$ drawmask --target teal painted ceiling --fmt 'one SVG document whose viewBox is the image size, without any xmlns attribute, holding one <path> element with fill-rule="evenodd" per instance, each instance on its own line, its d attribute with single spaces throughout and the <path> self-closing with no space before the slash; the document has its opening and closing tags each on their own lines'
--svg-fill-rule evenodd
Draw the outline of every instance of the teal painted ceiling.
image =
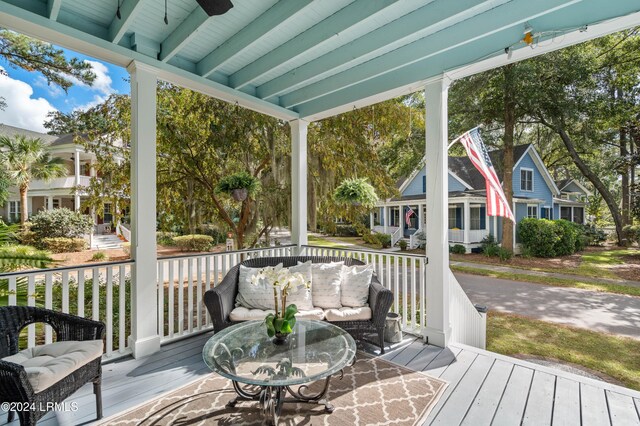
<svg viewBox="0 0 640 426">
<path fill-rule="evenodd" d="M 120 52 L 131 52 L 132 58 L 143 54 L 148 63 L 224 89 L 303 117 L 310 116 L 428 78 L 493 56 L 504 55 L 504 48 L 529 49 L 521 40 L 526 26 L 531 27 L 540 44 L 550 43 L 579 28 L 640 11 L 640 0 L 233 0 L 234 7 L 225 15 L 208 17 L 193 0 L 167 0 L 168 25 L 164 21 L 164 0 L 1 0 L 0 13 L 21 18 L 68 36 L 84 38 Z M 117 2 L 121 3 L 121 19 L 116 17 Z"/>
</svg>

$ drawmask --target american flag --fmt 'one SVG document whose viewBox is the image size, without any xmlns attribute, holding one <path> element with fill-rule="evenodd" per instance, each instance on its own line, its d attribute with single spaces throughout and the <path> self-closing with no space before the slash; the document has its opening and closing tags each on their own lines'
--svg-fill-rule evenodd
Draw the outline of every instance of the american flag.
<svg viewBox="0 0 640 426">
<path fill-rule="evenodd" d="M 415 213 L 410 206 L 405 215 L 405 221 L 408 227 L 409 226 L 411 225 L 410 218 L 411 216 L 415 214 Z"/>
<path fill-rule="evenodd" d="M 459 140 L 464 146 L 468 156 L 474 165 L 484 177 L 487 191 L 487 214 L 491 216 L 498 216 L 505 217 L 515 222 L 514 216 L 503 190 L 494 168 L 487 150 L 476 127 L 460 136 Z"/>
</svg>

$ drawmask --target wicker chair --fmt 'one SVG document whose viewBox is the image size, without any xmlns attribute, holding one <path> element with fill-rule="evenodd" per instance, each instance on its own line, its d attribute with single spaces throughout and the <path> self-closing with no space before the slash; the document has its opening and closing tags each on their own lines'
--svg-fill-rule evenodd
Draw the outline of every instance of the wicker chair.
<svg viewBox="0 0 640 426">
<path fill-rule="evenodd" d="M 389 312 L 393 299 L 393 293 L 382 286 L 374 274 L 370 288 L 368 303 L 372 310 L 372 316 L 370 320 L 361 320 L 334 322 L 331 323 L 340 327 L 351 334 L 357 340 L 363 340 L 369 334 L 376 334 L 377 343 L 384 355 L 384 331 L 387 313 Z M 215 333 L 225 328 L 237 323 L 230 320 L 229 315 L 234 308 L 238 289 L 239 269 L 240 265 L 236 265 L 227 274 L 219 285 L 206 292 L 204 296 L 204 301 L 212 320 Z M 327 263 L 331 262 L 344 261 L 346 266 L 359 265 L 365 265 L 361 261 L 351 258 L 325 257 L 299 256 L 295 257 L 279 257 L 255 258 L 244 261 L 240 264 L 251 268 L 260 268 L 268 266 L 274 266 L 282 263 L 284 267 L 295 266 L 299 262 Z"/>
<path fill-rule="evenodd" d="M 96 399 L 97 419 L 102 418 L 101 381 L 101 356 L 74 371 L 52 385 L 36 393 L 31 385 L 24 367 L 19 364 L 0 359 L 0 398 L 0 402 L 30 403 L 38 409 L 18 412 L 21 425 L 35 425 L 38 420 L 47 413 L 53 403 L 60 403 L 67 398 L 86 383 L 93 382 L 93 389 Z M 56 333 L 57 341 L 78 341 L 99 340 L 103 338 L 105 327 L 104 323 L 46 309 L 20 306 L 0 307 L 0 358 L 18 354 L 18 342 L 20 331 L 26 326 L 33 323 L 45 323 L 50 325 Z M 9 421 L 13 420 L 15 412 L 9 412 Z"/>
</svg>

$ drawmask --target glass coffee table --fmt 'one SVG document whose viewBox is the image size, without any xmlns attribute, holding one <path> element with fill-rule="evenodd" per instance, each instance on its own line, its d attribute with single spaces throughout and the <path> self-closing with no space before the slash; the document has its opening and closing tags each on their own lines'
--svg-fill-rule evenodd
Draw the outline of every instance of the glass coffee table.
<svg viewBox="0 0 640 426">
<path fill-rule="evenodd" d="M 268 335 L 263 321 L 249 321 L 229 327 L 214 335 L 204 346 L 203 357 L 206 364 L 214 371 L 231 380 L 237 396 L 226 405 L 233 408 L 239 401 L 259 401 L 259 406 L 265 419 L 276 425 L 284 402 L 297 402 L 324 404 L 326 412 L 332 413 L 333 407 L 326 398 L 332 375 L 339 374 L 342 379 L 342 369 L 355 361 L 356 347 L 354 339 L 340 328 L 327 322 L 311 320 L 298 320 L 295 325 L 293 332 L 283 344 L 276 344 Z M 319 391 L 312 392 L 309 387 L 309 383 L 324 380 L 323 385 Z"/>
</svg>

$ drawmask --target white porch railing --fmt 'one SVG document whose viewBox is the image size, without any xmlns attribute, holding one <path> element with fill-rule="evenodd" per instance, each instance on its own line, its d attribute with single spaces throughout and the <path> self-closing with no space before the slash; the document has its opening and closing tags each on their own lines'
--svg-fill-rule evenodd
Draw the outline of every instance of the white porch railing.
<svg viewBox="0 0 640 426">
<path fill-rule="evenodd" d="M 394 294 L 394 301 L 391 310 L 402 315 L 402 327 L 405 332 L 419 335 L 426 324 L 425 308 L 426 296 L 425 270 L 426 256 L 410 254 L 398 254 L 398 252 L 387 252 L 367 250 L 361 250 L 308 246 L 303 246 L 301 254 L 311 256 L 324 256 L 353 257 L 374 265 L 374 270 L 379 280 L 384 287 L 391 290 Z"/>
<path fill-rule="evenodd" d="M 106 324 L 105 354 L 103 359 L 110 359 L 130 353 L 127 341 L 131 328 L 129 311 L 131 306 L 130 289 L 131 268 L 134 264 L 133 260 L 123 262 L 110 262 L 86 265 L 0 274 L 0 288 L 7 293 L 7 305 L 37 306 L 102 321 Z M 50 326 L 31 325 L 27 326 L 26 345 L 32 347 L 39 343 L 50 343 L 53 339 L 53 331 Z"/>
<path fill-rule="evenodd" d="M 403 237 L 403 229 L 402 227 L 398 227 L 391 235 L 391 247 L 394 247 L 397 242 Z"/>
<path fill-rule="evenodd" d="M 121 236 L 127 241 L 131 241 L 131 232 L 129 228 L 125 225 L 123 225 L 120 221 L 116 226 L 116 235 L 120 235 Z"/>
<path fill-rule="evenodd" d="M 222 281 L 228 270 L 242 261 L 253 257 L 286 256 L 294 255 L 295 246 L 290 245 L 234 251 L 158 258 L 158 316 L 159 332 L 163 343 L 212 329 L 210 318 L 203 303 L 203 297 L 205 292 Z"/>
<path fill-rule="evenodd" d="M 451 271 L 449 272 L 450 309 L 451 341 L 483 349 L 486 349 L 486 313 L 480 311 L 484 310 L 473 305 Z"/>
<path fill-rule="evenodd" d="M 482 229 L 480 230 L 469 230 L 469 239 L 468 243 L 477 243 L 481 241 L 485 237 L 489 234 L 489 229 Z M 449 241 L 455 243 L 464 243 L 464 230 L 460 229 L 449 229 Z"/>
</svg>

